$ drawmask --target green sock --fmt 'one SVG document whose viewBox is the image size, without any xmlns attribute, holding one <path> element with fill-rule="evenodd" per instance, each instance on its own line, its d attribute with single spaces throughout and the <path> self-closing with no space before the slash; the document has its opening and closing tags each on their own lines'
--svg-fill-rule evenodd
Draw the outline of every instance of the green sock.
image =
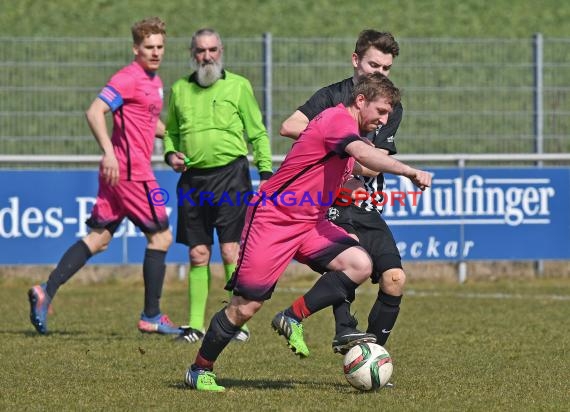
<svg viewBox="0 0 570 412">
<path fill-rule="evenodd" d="M 236 264 L 224 264 L 225 278 L 227 283 L 232 275 L 235 270 Z M 249 330 L 246 324 L 243 324 L 241 328 L 242 330 L 249 331 Z M 232 292 L 230 290 L 229 294 L 230 300 L 232 296 Z"/>
<path fill-rule="evenodd" d="M 209 265 L 207 266 L 208 270 L 208 291 L 211 287 L 211 278 L 212 280 L 211 269 Z"/>
<path fill-rule="evenodd" d="M 225 278 L 226 282 L 228 282 L 232 275 L 235 270 L 236 264 L 224 264 Z"/>
<path fill-rule="evenodd" d="M 226 283 L 228 282 L 232 275 L 235 270 L 236 264 L 224 264 L 225 277 Z M 229 291 L 229 296 L 230 300 L 232 296 L 232 293 L 233 292 Z"/>
<path fill-rule="evenodd" d="M 188 274 L 188 287 L 189 309 L 189 327 L 199 330 L 204 330 L 204 325 L 206 306 L 208 296 L 210 280 L 210 271 L 209 266 L 200 266 L 196 267 L 191 267 L 191 268 Z"/>
</svg>

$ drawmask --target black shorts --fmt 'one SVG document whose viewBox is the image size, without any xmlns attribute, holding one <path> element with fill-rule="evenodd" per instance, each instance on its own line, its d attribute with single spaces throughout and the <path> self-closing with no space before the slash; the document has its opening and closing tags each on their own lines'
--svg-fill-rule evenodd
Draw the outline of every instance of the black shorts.
<svg viewBox="0 0 570 412">
<path fill-rule="evenodd" d="M 239 242 L 244 223 L 247 206 L 253 192 L 252 187 L 248 161 L 246 157 L 239 157 L 228 165 L 209 169 L 190 169 L 182 174 L 177 185 L 178 207 L 178 216 L 176 242 L 192 247 L 203 244 L 212 245 L 214 241 L 213 236 L 215 227 L 220 244 L 221 243 Z"/>
<path fill-rule="evenodd" d="M 373 263 L 373 270 L 371 278 L 373 283 L 378 283 L 382 274 L 388 269 L 397 268 L 402 268 L 401 257 L 398 250 L 392 233 L 381 215 L 375 211 L 368 211 L 353 205 L 347 206 L 333 206 L 329 208 L 327 218 L 332 222 L 346 230 L 349 233 L 357 236 L 362 247 L 371 255 Z"/>
</svg>

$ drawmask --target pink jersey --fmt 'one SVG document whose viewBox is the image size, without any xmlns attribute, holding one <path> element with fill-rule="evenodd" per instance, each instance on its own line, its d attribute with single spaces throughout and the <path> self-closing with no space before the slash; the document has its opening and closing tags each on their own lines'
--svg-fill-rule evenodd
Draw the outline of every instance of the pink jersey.
<svg viewBox="0 0 570 412">
<path fill-rule="evenodd" d="M 155 180 L 151 165 L 151 156 L 153 151 L 157 122 L 163 106 L 163 85 L 160 77 L 156 74 L 147 73 L 138 63 L 133 62 L 113 75 L 105 87 L 98 96 L 108 104 L 113 112 L 113 128 L 112 141 L 119 164 L 120 180 L 146 181 Z"/>
<path fill-rule="evenodd" d="M 328 208 L 334 200 L 338 190 L 352 171 L 354 164 L 354 159 L 345 152 L 345 148 L 349 143 L 360 139 L 358 125 L 345 106 L 339 105 L 325 110 L 314 118 L 292 147 L 278 171 L 261 188 L 267 199 L 273 198 L 273 202 L 284 214 L 294 219 L 302 221 L 315 221 L 323 218 Z"/>
</svg>

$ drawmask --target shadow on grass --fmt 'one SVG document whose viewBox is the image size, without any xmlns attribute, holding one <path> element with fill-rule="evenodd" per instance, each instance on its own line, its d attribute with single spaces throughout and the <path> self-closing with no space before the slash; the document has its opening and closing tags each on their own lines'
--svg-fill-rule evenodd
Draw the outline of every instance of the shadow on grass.
<svg viewBox="0 0 570 412">
<path fill-rule="evenodd" d="M 45 335 L 40 334 L 34 330 L 1 330 L 0 335 L 10 336 L 22 336 L 26 338 L 44 339 L 55 338 L 64 338 L 64 341 L 85 342 L 100 342 L 133 341 L 133 336 L 127 336 L 117 333 L 110 333 L 103 331 L 99 333 L 97 332 L 81 330 L 68 330 L 51 330 Z M 140 345 L 140 342 L 135 342 L 136 345 Z"/>
<path fill-rule="evenodd" d="M 33 338 L 33 337 L 40 338 L 46 338 L 52 336 L 57 336 L 72 337 L 84 335 L 87 333 L 83 331 L 67 331 L 69 330 L 61 331 L 50 331 L 46 334 L 41 334 L 34 330 L 0 330 L 0 335 L 18 335 Z"/>
<path fill-rule="evenodd" d="M 338 383 L 332 382 L 295 380 L 251 379 L 245 380 L 226 378 L 219 379 L 218 377 L 217 382 L 220 386 L 225 386 L 228 391 L 234 388 L 249 389 L 277 390 L 290 389 L 299 389 L 303 387 L 307 389 L 332 390 L 337 391 L 346 389 L 347 392 L 352 390 L 348 387 L 339 386 Z M 192 390 L 182 381 L 177 382 L 171 382 L 167 385 L 171 388 L 185 390 Z"/>
</svg>

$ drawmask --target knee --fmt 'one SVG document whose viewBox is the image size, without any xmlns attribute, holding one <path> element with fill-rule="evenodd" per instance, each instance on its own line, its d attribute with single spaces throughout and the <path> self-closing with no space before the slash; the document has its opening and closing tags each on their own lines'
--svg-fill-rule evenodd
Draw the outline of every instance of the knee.
<svg viewBox="0 0 570 412">
<path fill-rule="evenodd" d="M 105 242 L 105 243 L 96 244 L 93 249 L 90 246 L 89 248 L 93 256 L 94 255 L 107 250 L 109 245 L 109 242 Z"/>
<path fill-rule="evenodd" d="M 101 241 L 96 243 L 94 249 L 95 247 L 95 250 L 91 250 L 92 254 L 96 254 L 97 253 L 102 252 L 108 249 L 110 242 L 110 240 L 108 240 L 102 239 Z"/>
<path fill-rule="evenodd" d="M 393 268 L 389 269 L 382 274 L 382 280 L 381 284 L 382 290 L 386 293 L 394 296 L 398 296 L 402 295 L 404 291 L 404 287 L 406 280 L 406 276 L 404 271 L 400 268 Z"/>
<path fill-rule="evenodd" d="M 263 302 L 254 301 L 250 301 L 240 297 L 233 296 L 230 305 L 228 305 L 226 312 L 228 317 L 232 322 L 234 324 L 240 326 L 249 321 L 262 306 Z"/>
<path fill-rule="evenodd" d="M 167 230 L 164 235 L 165 237 L 164 242 L 166 250 L 167 249 L 172 245 L 173 241 L 173 236 L 171 231 L 169 230 Z"/>
<path fill-rule="evenodd" d="M 92 232 L 82 239 L 82 240 L 87 246 L 92 255 L 105 251 L 108 247 L 112 239 L 112 235 L 107 232 L 98 233 Z"/>
<path fill-rule="evenodd" d="M 356 267 L 358 271 L 364 280 L 370 276 L 372 272 L 373 268 L 373 264 L 371 258 L 368 253 L 361 249 L 359 251 L 358 258 L 356 261 Z"/>
<path fill-rule="evenodd" d="M 361 248 L 357 248 L 354 254 L 349 270 L 347 274 L 354 282 L 359 284 L 364 282 L 371 275 L 373 266 L 370 256 Z"/>
<path fill-rule="evenodd" d="M 237 258 L 239 249 L 239 244 L 235 242 L 231 242 L 233 243 L 225 243 L 221 244 L 221 256 L 224 263 L 233 263 L 237 262 Z"/>
<path fill-rule="evenodd" d="M 167 251 L 172 243 L 173 239 L 171 231 L 167 229 L 161 232 L 158 232 L 152 235 L 149 242 L 149 246 L 153 249 Z"/>
<path fill-rule="evenodd" d="M 192 266 L 204 266 L 209 263 L 210 255 L 210 248 L 206 245 L 197 245 L 190 248 L 189 253 L 189 258 Z"/>
<path fill-rule="evenodd" d="M 238 308 L 238 316 L 246 322 L 247 321 L 253 317 L 261 307 L 261 303 L 259 302 L 251 302 L 247 305 L 240 305 Z"/>
</svg>

